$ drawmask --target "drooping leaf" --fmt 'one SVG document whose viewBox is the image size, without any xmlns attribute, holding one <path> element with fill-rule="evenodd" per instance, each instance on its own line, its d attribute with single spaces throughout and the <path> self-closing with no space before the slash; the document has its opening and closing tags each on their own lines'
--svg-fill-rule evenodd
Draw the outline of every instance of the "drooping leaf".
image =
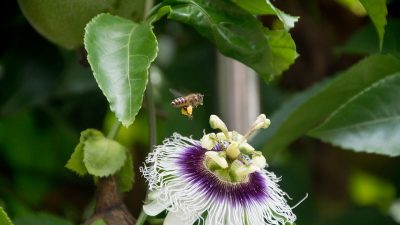
<svg viewBox="0 0 400 225">
<path fill-rule="evenodd" d="M 103 12 L 109 12 L 113 14 L 138 21 L 143 17 L 144 0 L 109 0 L 105 1 L 91 0 L 70 0 L 66 1 L 62 0 L 18 0 L 19 5 L 24 15 L 37 31 L 52 42 L 69 49 L 80 47 L 82 45 L 85 25 L 96 15 Z"/>
<path fill-rule="evenodd" d="M 16 225 L 73 225 L 73 223 L 65 219 L 52 215 L 45 213 L 40 213 L 36 214 L 30 214 L 15 218 L 14 223 Z"/>
<path fill-rule="evenodd" d="M 381 52 L 382 53 L 388 53 L 400 58 L 400 39 L 398 38 L 400 35 L 400 20 L 396 19 L 391 19 L 393 20 L 389 20 L 385 28 L 385 32 L 383 44 L 381 51 L 380 51 L 379 46 L 379 38 L 372 24 L 366 26 L 362 28 L 351 36 L 349 40 L 342 46 L 337 49 L 337 53 L 362 54 L 375 54 Z"/>
<path fill-rule="evenodd" d="M 126 159 L 124 164 L 120 170 L 115 174 L 115 176 L 119 190 L 123 192 L 127 192 L 130 191 L 133 185 L 134 179 L 134 173 L 133 162 L 132 157 L 130 153 L 127 154 L 127 159 Z"/>
<path fill-rule="evenodd" d="M 264 80 L 269 81 L 287 69 L 294 61 L 297 55 L 291 36 L 287 33 L 281 35 L 286 38 L 279 40 L 279 45 L 275 45 L 278 41 L 276 39 L 278 33 L 268 32 L 257 19 L 257 18 L 245 10 L 236 5 L 224 0 L 168 0 L 163 3 L 171 5 L 171 11 L 167 18 L 182 22 L 194 27 L 199 33 L 213 42 L 222 54 L 236 59 L 254 69 Z M 279 62 L 274 58 L 280 58 L 285 61 Z M 281 46 L 284 46 L 288 50 L 282 51 Z"/>
<path fill-rule="evenodd" d="M 10 219 L 7 214 L 1 206 L 0 208 L 0 224 L 3 225 L 13 225 L 12 221 Z"/>
<path fill-rule="evenodd" d="M 127 154 L 127 149 L 116 141 L 103 137 L 94 137 L 86 140 L 83 149 L 83 154 L 84 156 L 83 161 L 86 168 L 89 174 L 99 177 L 103 177 L 111 175 L 121 169 L 124 164 L 126 160 Z"/>
<path fill-rule="evenodd" d="M 390 55 L 373 55 L 361 61 L 342 73 L 338 74 L 336 78 L 323 84 L 311 88 L 290 100 L 279 110 L 272 115 L 271 122 L 271 126 L 267 129 L 260 132 L 253 140 L 254 145 L 259 149 L 263 149 L 266 154 L 270 155 L 285 148 L 292 142 L 316 126 L 330 115 L 335 110 L 341 105 L 367 87 L 376 82 L 399 71 L 400 71 L 400 60 Z"/>
<path fill-rule="evenodd" d="M 277 8 L 272 4 L 270 0 L 233 0 L 236 4 L 253 14 L 258 15 L 276 15 L 283 24 L 284 24 L 285 30 L 289 30 L 294 27 L 295 23 L 298 21 L 299 17 L 292 16 L 288 14 L 285 13 Z"/>
<path fill-rule="evenodd" d="M 134 119 L 141 107 L 144 93 L 148 78 L 148 69 L 155 58 L 158 50 L 156 38 L 152 30 L 152 25 L 148 23 L 137 24 L 129 20 L 107 14 L 102 14 L 92 19 L 85 29 L 85 47 L 88 53 L 88 59 L 97 82 L 107 99 L 110 105 L 111 110 L 115 113 L 118 119 L 124 126 L 128 126 L 133 123 Z"/>
<path fill-rule="evenodd" d="M 76 147 L 70 158 L 65 166 L 67 168 L 75 172 L 79 175 L 84 175 L 88 172 L 83 161 L 84 157 L 84 145 L 87 140 L 93 138 L 100 138 L 104 137 L 103 135 L 100 131 L 93 129 L 88 129 L 81 132 L 80 141 Z"/>
<path fill-rule="evenodd" d="M 350 149 L 356 151 L 368 152 L 392 156 L 396 156 L 400 155 L 400 106 L 399 102 L 400 90 L 400 72 L 385 78 L 368 86 L 363 90 L 341 106 L 321 125 L 310 132 L 310 135 L 346 149 Z"/>
<path fill-rule="evenodd" d="M 364 6 L 376 29 L 379 37 L 379 43 L 380 49 L 382 48 L 384 35 L 385 31 L 385 27 L 387 22 L 386 19 L 387 11 L 386 0 L 360 0 L 361 4 Z"/>
</svg>

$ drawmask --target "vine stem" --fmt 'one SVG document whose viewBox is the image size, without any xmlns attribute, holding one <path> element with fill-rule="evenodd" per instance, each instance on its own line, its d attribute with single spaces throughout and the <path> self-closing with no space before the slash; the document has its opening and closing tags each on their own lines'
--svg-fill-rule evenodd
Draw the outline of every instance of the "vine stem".
<svg viewBox="0 0 400 225">
<path fill-rule="evenodd" d="M 156 144 L 157 142 L 157 134 L 156 115 L 154 102 L 153 98 L 152 85 L 150 72 L 149 71 L 148 82 L 146 89 L 146 101 L 148 108 L 149 128 L 149 136 L 150 136 L 149 140 L 150 152 Z M 143 210 L 143 208 L 137 220 L 135 225 L 143 225 L 146 220 L 147 216 Z"/>
<path fill-rule="evenodd" d="M 143 210 L 142 210 L 136 222 L 136 225 L 140 225 L 144 224 L 144 223 L 146 220 L 147 216 L 144 212 Z"/>
<path fill-rule="evenodd" d="M 149 140 L 150 152 L 156 144 L 157 142 L 157 132 L 156 117 L 156 113 L 154 101 L 153 96 L 153 90 L 151 78 L 151 72 L 149 68 L 148 75 L 148 81 L 146 89 L 146 102 L 148 107 L 149 129 Z M 142 209 L 137 220 L 135 225 L 143 225 L 147 219 L 147 215 L 145 213 L 142 207 Z M 154 0 L 145 0 L 145 17 L 147 17 L 152 8 L 154 4 Z M 146 199 L 147 197 L 147 192 L 146 194 Z"/>
<path fill-rule="evenodd" d="M 145 12 L 145 16 L 147 17 L 149 12 L 151 12 L 151 10 L 154 4 L 154 0 L 145 0 L 145 9 L 144 7 Z"/>
</svg>

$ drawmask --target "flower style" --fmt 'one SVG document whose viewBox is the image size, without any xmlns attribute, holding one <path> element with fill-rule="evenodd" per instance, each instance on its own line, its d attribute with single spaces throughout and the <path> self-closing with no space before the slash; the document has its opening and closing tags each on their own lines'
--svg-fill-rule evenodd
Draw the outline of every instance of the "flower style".
<svg viewBox="0 0 400 225">
<path fill-rule="evenodd" d="M 246 140 L 258 129 L 269 127 L 270 121 L 263 113 L 257 119 L 246 134 L 242 135 L 234 131 L 229 132 L 223 121 L 213 114 L 210 118 L 210 124 L 212 128 L 221 130 L 221 132 L 205 134 L 200 141 L 180 135 L 176 133 L 160 145 L 147 157 L 146 162 L 141 171 L 148 182 L 151 193 L 148 196 L 148 201 L 143 207 L 144 213 L 154 216 L 167 209 L 168 213 L 164 221 L 164 225 L 191 225 L 196 222 L 207 225 L 260 225 L 273 224 L 277 225 L 292 224 L 296 218 L 286 200 L 287 194 L 280 189 L 277 183 L 280 179 L 275 174 L 264 169 L 267 165 L 266 160 L 261 152 L 255 150 Z"/>
</svg>

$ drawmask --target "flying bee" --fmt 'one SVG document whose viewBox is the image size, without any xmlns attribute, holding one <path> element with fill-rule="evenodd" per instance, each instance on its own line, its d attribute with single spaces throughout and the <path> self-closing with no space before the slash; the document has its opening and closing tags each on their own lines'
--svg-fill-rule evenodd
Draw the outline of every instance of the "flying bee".
<svg viewBox="0 0 400 225">
<path fill-rule="evenodd" d="M 192 93 L 185 96 L 178 97 L 174 99 L 171 103 L 172 106 L 176 108 L 181 108 L 181 114 L 186 116 L 190 119 L 192 119 L 193 108 L 195 108 L 199 106 L 199 105 L 203 105 L 203 99 L 204 95 L 200 93 Z M 170 90 L 174 95 L 177 95 L 176 91 Z"/>
</svg>

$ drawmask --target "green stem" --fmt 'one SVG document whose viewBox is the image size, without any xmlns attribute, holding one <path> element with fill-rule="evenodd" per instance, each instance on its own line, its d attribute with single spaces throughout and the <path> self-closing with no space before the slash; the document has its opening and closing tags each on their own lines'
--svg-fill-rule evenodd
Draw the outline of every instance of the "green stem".
<svg viewBox="0 0 400 225">
<path fill-rule="evenodd" d="M 142 210 L 136 222 L 136 225 L 143 225 L 146 220 L 147 216 L 144 212 L 143 210 Z"/>
<path fill-rule="evenodd" d="M 146 89 L 146 102 L 148 107 L 149 129 L 149 133 L 150 139 L 149 137 L 150 151 L 151 151 L 156 144 L 157 140 L 156 118 L 156 114 L 153 96 L 152 84 L 151 79 L 151 74 L 149 69 L 148 74 L 148 83 Z M 142 210 L 138 218 L 137 217 L 136 225 L 143 225 L 147 219 L 147 215 L 145 213 L 142 208 Z M 150 12 L 154 4 L 154 0 L 145 0 L 145 15 L 148 16 L 147 14 Z"/>
<path fill-rule="evenodd" d="M 121 126 L 121 122 L 120 122 L 117 120 L 116 120 L 110 130 L 107 135 L 107 138 L 111 139 L 115 139 L 115 138 L 117 135 Z"/>
<path fill-rule="evenodd" d="M 147 13 L 148 15 L 151 11 L 154 4 L 154 0 L 145 0 L 145 14 L 146 18 L 148 16 Z"/>
</svg>

